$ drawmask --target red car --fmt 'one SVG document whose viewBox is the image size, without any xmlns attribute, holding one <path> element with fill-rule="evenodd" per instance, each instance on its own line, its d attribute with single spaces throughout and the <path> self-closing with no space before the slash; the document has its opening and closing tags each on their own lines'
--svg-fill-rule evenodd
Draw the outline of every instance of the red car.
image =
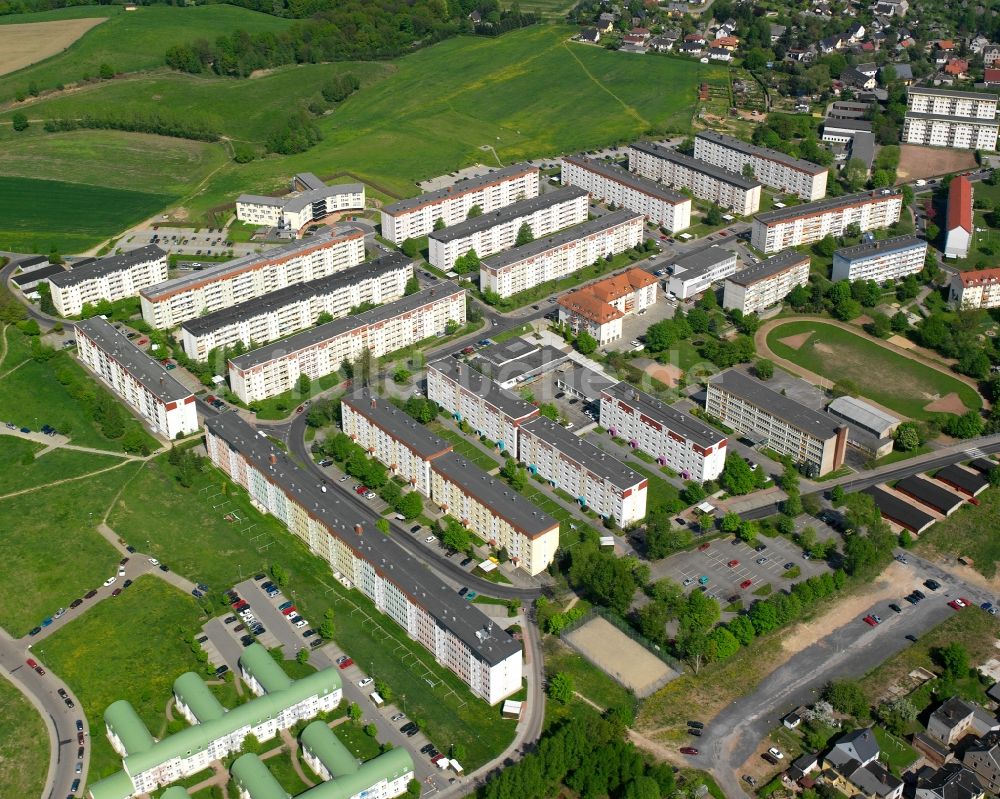
<svg viewBox="0 0 1000 799">
<path fill-rule="evenodd" d="M 740 562 L 739 560 L 733 559 L 734 560 L 730 560 L 727 564 L 728 567 L 733 568 L 737 566 L 739 566 Z"/>
<path fill-rule="evenodd" d="M 745 590 L 745 589 L 749 588 L 752 584 L 752 580 L 748 579 L 747 579 L 740 584 L 740 588 Z"/>
<path fill-rule="evenodd" d="M 34 669 L 38 667 L 38 664 L 34 659 L 30 658 L 26 660 L 26 664 L 31 668 Z"/>
<path fill-rule="evenodd" d="M 213 395 L 207 395 L 205 399 L 206 402 L 209 403 L 216 401 L 216 397 Z"/>
<path fill-rule="evenodd" d="M 968 605 L 966 601 L 961 598 L 957 598 L 947 603 L 947 604 L 955 610 L 960 610 Z"/>
<path fill-rule="evenodd" d="M 870 626 L 874 627 L 878 624 L 871 615 L 864 617 L 863 621 Z"/>
<path fill-rule="evenodd" d="M 358 495 L 363 495 L 367 493 L 370 489 L 362 485 L 358 485 L 355 490 Z"/>
<path fill-rule="evenodd" d="M 706 542 L 707 543 L 704 543 L 698 547 L 698 551 L 705 551 L 709 549 L 710 547 L 710 543 Z"/>
<path fill-rule="evenodd" d="M 144 345 L 148 343 L 148 339 L 147 338 L 143 338 L 138 340 L 137 344 L 140 346 Z"/>
<path fill-rule="evenodd" d="M 353 660 L 350 658 L 348 658 L 339 663 L 339 667 L 341 670 L 346 669 L 353 664 Z"/>
<path fill-rule="evenodd" d="M 696 748 L 692 747 L 682 747 L 678 750 L 683 754 L 688 755 L 698 755 L 700 751 Z"/>
<path fill-rule="evenodd" d="M 293 605 L 287 608 L 286 608 L 281 611 L 284 616 L 289 616 L 297 611 L 297 608 Z"/>
</svg>

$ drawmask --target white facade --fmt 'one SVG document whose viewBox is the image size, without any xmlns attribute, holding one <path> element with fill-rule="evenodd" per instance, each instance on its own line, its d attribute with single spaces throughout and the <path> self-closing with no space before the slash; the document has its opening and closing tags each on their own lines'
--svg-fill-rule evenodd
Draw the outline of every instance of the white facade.
<svg viewBox="0 0 1000 799">
<path fill-rule="evenodd" d="M 310 190 L 300 194 L 283 198 L 255 195 L 240 195 L 236 201 L 236 215 L 238 221 L 253 225 L 275 227 L 297 232 L 311 223 L 331 214 L 346 211 L 362 211 L 365 206 L 365 190 L 363 184 L 352 183 L 327 186 Z"/>
<path fill-rule="evenodd" d="M 795 287 L 808 285 L 810 266 L 809 256 L 792 251 L 787 251 L 765 261 L 747 268 L 727 279 L 724 286 L 723 307 L 727 309 L 740 309 L 744 315 L 757 313 L 780 303 Z"/>
<path fill-rule="evenodd" d="M 912 236 L 903 236 L 856 246 L 838 249 L 834 254 L 832 277 L 834 281 L 873 280 L 881 284 L 891 279 L 896 280 L 923 270 L 928 246 L 927 242 Z"/>
<path fill-rule="evenodd" d="M 520 201 L 496 211 L 457 224 L 429 234 L 429 262 L 443 271 L 450 271 L 458 258 L 473 250 L 481 259 L 514 247 L 522 225 L 528 225 L 534 238 L 544 237 L 563 229 L 587 221 L 589 209 L 589 197 L 585 191 L 568 188 L 562 191 L 549 192 L 530 199 Z"/>
<path fill-rule="evenodd" d="M 453 283 L 438 283 L 434 289 L 427 289 L 398 301 L 355 316 L 333 321 L 229 360 L 229 379 L 232 390 L 244 403 L 252 403 L 293 389 L 302 373 L 315 380 L 336 372 L 344 362 L 354 363 L 366 349 L 377 358 L 433 336 L 443 335 L 450 321 L 462 326 L 466 320 L 466 294 Z"/>
<path fill-rule="evenodd" d="M 759 181 L 745 178 L 740 174 L 683 154 L 661 145 L 648 142 L 640 142 L 629 147 L 629 169 L 637 174 L 676 189 L 687 189 L 697 197 L 712 202 L 741 216 L 746 216 L 756 212 L 760 206 L 761 185 Z"/>
<path fill-rule="evenodd" d="M 561 181 L 564 185 L 580 186 L 601 201 L 623 207 L 641 214 L 648 220 L 671 232 L 678 232 L 690 226 L 691 200 L 684 195 L 664 188 L 659 183 L 637 175 L 619 167 L 581 156 L 570 156 L 562 158 Z"/>
<path fill-rule="evenodd" d="M 722 472 L 727 451 L 727 438 L 692 416 L 672 408 L 665 403 L 624 383 L 620 383 L 601 391 L 600 410 L 600 424 L 613 436 L 625 439 L 632 448 L 639 449 L 656 458 L 658 463 L 677 472 L 684 478 L 702 482 L 716 479 Z"/>
<path fill-rule="evenodd" d="M 683 300 L 697 295 L 709 288 L 712 284 L 733 274 L 737 271 L 739 263 L 736 253 L 716 245 L 711 245 L 676 260 L 671 266 L 672 270 L 667 289 L 679 299 Z"/>
<path fill-rule="evenodd" d="M 119 255 L 102 258 L 53 275 L 48 280 L 53 303 L 59 316 L 69 317 L 81 315 L 85 304 L 95 305 L 102 301 L 115 301 L 135 296 L 143 289 L 166 280 L 168 275 L 167 254 L 154 244 Z"/>
<path fill-rule="evenodd" d="M 908 91 L 908 101 L 902 136 L 902 143 L 963 149 L 995 150 L 999 127 L 996 119 L 998 96 L 989 94 L 955 91 L 930 87 L 911 87 Z"/>
<path fill-rule="evenodd" d="M 775 253 L 787 248 L 816 242 L 828 236 L 840 237 L 850 225 L 857 224 L 862 232 L 875 229 L 886 228 L 899 221 L 902 207 L 902 194 L 896 190 L 882 189 L 829 199 L 757 215 L 753 220 L 751 242 L 754 247 L 765 253 Z"/>
<path fill-rule="evenodd" d="M 78 358 L 159 435 L 168 439 L 195 432 L 199 428 L 194 395 L 167 372 L 162 365 L 153 360 L 105 320 L 97 317 L 78 323 L 75 330 Z"/>
<path fill-rule="evenodd" d="M 751 165 L 755 179 L 777 190 L 795 194 L 804 200 L 813 201 L 825 197 L 828 173 L 826 168 L 800 159 L 796 159 L 774 150 L 758 147 L 738 139 L 711 131 L 702 131 L 695 138 L 695 157 L 741 175 L 745 165 Z"/>
<path fill-rule="evenodd" d="M 329 233 L 323 233 L 256 255 L 251 255 L 165 282 L 142 291 L 140 295 L 143 319 L 154 328 L 170 329 L 188 320 L 234 306 L 288 286 L 317 279 L 360 264 L 365 259 L 364 232 L 358 228 L 344 227 Z"/>
<path fill-rule="evenodd" d="M 480 287 L 482 291 L 491 290 L 505 298 L 546 282 L 566 276 L 594 263 L 597 259 L 621 253 L 640 244 L 644 235 L 643 216 L 631 211 L 621 209 L 544 239 L 540 239 L 483 261 L 480 270 Z"/>
<path fill-rule="evenodd" d="M 466 220 L 471 209 L 478 206 L 484 214 L 522 200 L 537 196 L 539 192 L 539 170 L 529 165 L 515 165 L 494 171 L 484 176 L 459 182 L 447 188 L 391 204 L 381 210 L 381 235 L 398 245 L 407 239 L 430 235 L 438 219 L 442 219 L 446 227 Z"/>
<path fill-rule="evenodd" d="M 658 280 L 643 270 L 633 268 L 619 275 L 602 280 L 561 296 L 558 301 L 560 323 L 567 324 L 577 334 L 585 330 L 602 346 L 622 337 L 622 320 L 626 317 L 645 311 L 656 303 L 658 295 Z"/>
<path fill-rule="evenodd" d="M 984 270 L 960 272 L 953 276 L 950 285 L 950 301 L 961 309 L 993 308 L 1000 307 L 1000 268 L 993 268 Z"/>
<path fill-rule="evenodd" d="M 957 224 L 956 226 L 948 229 L 946 233 L 946 240 L 944 253 L 946 257 L 963 258 L 967 257 L 972 243 L 972 232 Z"/>
</svg>

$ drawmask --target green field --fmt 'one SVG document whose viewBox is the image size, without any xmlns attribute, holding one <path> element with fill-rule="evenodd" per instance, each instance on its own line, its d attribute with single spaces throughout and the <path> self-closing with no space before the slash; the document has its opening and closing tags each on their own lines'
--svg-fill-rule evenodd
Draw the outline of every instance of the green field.
<svg viewBox="0 0 1000 799">
<path fill-rule="evenodd" d="M 42 445 L 27 440 L 0 434 L 0 496 L 26 489 L 76 477 L 123 463 L 122 458 L 111 455 L 104 456 L 66 449 L 56 449 L 36 459 L 34 455 L 42 449 Z"/>
<path fill-rule="evenodd" d="M 239 28 L 252 32 L 279 31 L 290 25 L 292 21 L 232 6 L 218 4 L 186 8 L 163 5 L 141 6 L 137 11 L 126 13 L 120 6 L 71 8 L 35 14 L 9 15 L 2 18 L 3 24 L 11 24 L 85 17 L 108 17 L 107 21 L 93 28 L 62 53 L 0 78 L 0 102 L 9 101 L 20 91 L 25 91 L 33 83 L 42 91 L 96 77 L 102 64 L 108 63 L 118 73 L 157 68 L 164 64 L 165 51 L 170 45 L 205 38 L 210 40 Z"/>
<path fill-rule="evenodd" d="M 974 389 L 956 378 L 899 355 L 870 339 L 822 322 L 809 320 L 785 323 L 777 326 L 768 333 L 767 346 L 778 356 L 807 369 L 831 381 L 848 380 L 854 383 L 862 395 L 909 418 L 926 419 L 936 415 L 925 407 L 938 398 L 955 392 L 968 409 L 979 409 L 983 401 Z M 804 333 L 812 334 L 805 344 L 796 349 L 781 340 Z"/>
<path fill-rule="evenodd" d="M 49 761 L 49 742 L 45 727 L 34 706 L 7 680 L 0 676 L 0 797 L 36 797 L 42 795 Z"/>
<path fill-rule="evenodd" d="M 988 489 L 979 498 L 979 506 L 964 504 L 957 513 L 936 523 L 918 539 L 918 549 L 931 552 L 963 557 L 971 560 L 974 568 L 986 577 L 991 579 L 997 574 L 997 564 L 1000 559 L 1000 538 L 995 531 L 1000 530 L 1000 490 Z"/>
<path fill-rule="evenodd" d="M 108 705 L 119 699 L 128 699 L 156 738 L 162 736 L 166 726 L 165 707 L 172 694 L 172 682 L 184 672 L 200 668 L 188 641 L 205 620 L 194 600 L 154 576 L 147 575 L 138 578 L 121 596 L 105 600 L 55 633 L 35 648 L 40 660 L 70 686 L 79 698 L 89 721 L 91 740 L 90 783 L 121 769 L 121 758 L 114 753 L 104 734 L 103 714 Z"/>
<path fill-rule="evenodd" d="M 60 252 L 73 253 L 84 251 L 111 236 L 152 215 L 169 201 L 170 196 L 53 180 L 0 176 L 0 250 L 47 252 L 54 247 Z"/>
</svg>

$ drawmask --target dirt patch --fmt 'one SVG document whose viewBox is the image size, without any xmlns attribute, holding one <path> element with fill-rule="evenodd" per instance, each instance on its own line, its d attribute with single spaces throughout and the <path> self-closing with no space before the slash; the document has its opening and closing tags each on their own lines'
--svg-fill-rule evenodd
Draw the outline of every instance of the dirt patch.
<svg viewBox="0 0 1000 799">
<path fill-rule="evenodd" d="M 105 21 L 105 17 L 88 18 L 7 25 L 3 26 L 4 59 L 0 66 L 0 75 L 8 74 L 59 53 L 67 48 L 92 28 Z"/>
<path fill-rule="evenodd" d="M 894 334 L 887 339 L 888 342 L 903 349 L 911 350 L 916 348 L 916 344 L 908 338 Z"/>
<path fill-rule="evenodd" d="M 683 373 L 681 369 L 675 365 L 671 364 L 660 364 L 655 362 L 648 365 L 644 370 L 646 374 L 670 387 L 677 385 Z"/>
<path fill-rule="evenodd" d="M 806 344 L 810 337 L 813 335 L 812 332 L 806 332 L 779 339 L 779 342 L 796 351 Z"/>
<path fill-rule="evenodd" d="M 679 675 L 668 665 L 601 617 L 595 617 L 564 637 L 565 641 L 591 662 L 621 684 L 630 689 L 640 698 L 648 696 Z"/>
<path fill-rule="evenodd" d="M 814 345 L 814 349 L 819 352 L 829 355 L 831 355 L 835 352 L 834 348 L 826 344 L 818 342 Z"/>
<path fill-rule="evenodd" d="M 968 150 L 955 150 L 914 145 L 902 145 L 899 165 L 897 169 L 897 184 L 915 179 L 932 177 L 974 169 L 976 165 L 974 153 Z"/>
<path fill-rule="evenodd" d="M 924 406 L 924 409 L 929 412 L 940 412 L 961 415 L 965 413 L 967 409 L 957 393 L 952 392 L 931 402 Z"/>
</svg>

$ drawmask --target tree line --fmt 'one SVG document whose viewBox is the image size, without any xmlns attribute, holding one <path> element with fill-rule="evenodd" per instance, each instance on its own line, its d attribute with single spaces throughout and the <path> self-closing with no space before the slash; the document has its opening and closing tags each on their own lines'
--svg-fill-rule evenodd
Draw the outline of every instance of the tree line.
<svg viewBox="0 0 1000 799">
<path fill-rule="evenodd" d="M 157 112 L 140 112 L 112 113 L 102 115 L 88 114 L 74 118 L 63 117 L 44 120 L 43 129 L 47 132 L 63 132 L 81 129 L 100 129 L 147 133 L 171 137 L 213 142 L 219 140 L 219 132 L 207 122 L 196 117 L 173 118 Z"/>
</svg>

